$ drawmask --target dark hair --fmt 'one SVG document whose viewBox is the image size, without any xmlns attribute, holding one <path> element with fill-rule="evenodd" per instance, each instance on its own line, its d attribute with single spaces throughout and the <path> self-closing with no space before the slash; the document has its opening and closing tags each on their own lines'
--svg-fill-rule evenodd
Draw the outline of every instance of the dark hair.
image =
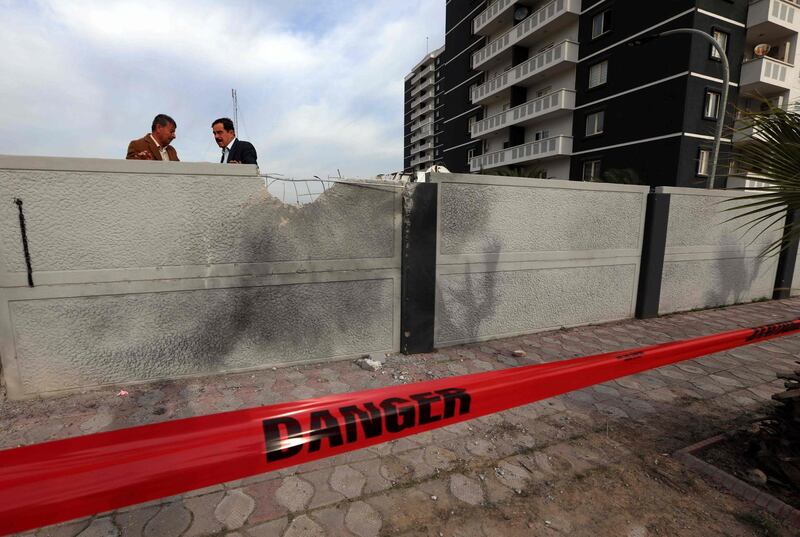
<svg viewBox="0 0 800 537">
<path fill-rule="evenodd" d="M 171 125 L 177 127 L 176 121 L 169 116 L 165 114 L 157 114 L 153 120 L 151 127 L 151 131 L 155 131 L 157 126 L 164 126 Z"/>
<path fill-rule="evenodd" d="M 221 123 L 226 131 L 234 131 L 234 126 L 233 122 L 230 118 L 225 117 L 214 120 L 212 123 L 212 129 L 215 124 Z"/>
</svg>

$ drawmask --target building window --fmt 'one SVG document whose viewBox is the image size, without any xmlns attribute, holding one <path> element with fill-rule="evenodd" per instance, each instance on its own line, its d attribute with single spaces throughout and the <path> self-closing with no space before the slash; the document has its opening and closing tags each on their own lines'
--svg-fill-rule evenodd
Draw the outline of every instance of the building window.
<svg viewBox="0 0 800 537">
<path fill-rule="evenodd" d="M 714 30 L 712 33 L 714 40 L 721 46 L 723 50 L 727 53 L 728 47 L 727 48 L 729 36 L 727 33 L 718 30 Z M 711 53 L 710 58 L 717 60 L 721 60 L 720 54 L 715 47 L 711 44 Z"/>
<path fill-rule="evenodd" d="M 534 133 L 533 141 L 539 141 L 544 139 L 549 138 L 549 130 L 542 130 Z"/>
<path fill-rule="evenodd" d="M 603 133 L 604 125 L 604 111 L 599 111 L 586 115 L 586 136 L 591 136 Z"/>
<path fill-rule="evenodd" d="M 476 116 L 471 116 L 468 121 L 468 132 L 471 133 L 472 131 L 472 129 L 476 121 Z"/>
<path fill-rule="evenodd" d="M 708 89 L 705 96 L 704 109 L 703 115 L 704 119 L 717 119 L 719 115 L 720 102 L 721 98 L 720 93 L 709 90 Z"/>
<path fill-rule="evenodd" d="M 584 181 L 596 181 L 600 179 L 601 160 L 592 160 L 583 162 L 582 179 Z"/>
<path fill-rule="evenodd" d="M 606 60 L 589 67 L 589 80 L 588 87 L 593 88 L 605 84 L 607 81 L 608 61 Z"/>
<path fill-rule="evenodd" d="M 547 173 L 547 169 L 540 169 L 536 172 L 535 177 L 538 178 L 543 179 L 547 179 L 548 174 Z"/>
<path fill-rule="evenodd" d="M 552 92 L 552 86 L 547 86 L 538 90 L 537 90 L 535 94 L 537 98 L 542 97 Z"/>
<path fill-rule="evenodd" d="M 592 20 L 592 40 L 610 31 L 611 21 L 611 12 L 609 9 L 594 16 Z"/>
<path fill-rule="evenodd" d="M 470 165 L 475 153 L 475 149 L 469 149 L 467 152 L 467 164 Z"/>
<path fill-rule="evenodd" d="M 711 157 L 711 151 L 708 149 L 703 149 L 701 148 L 698 153 L 697 174 L 698 176 L 705 177 L 709 176 L 710 163 Z"/>
</svg>

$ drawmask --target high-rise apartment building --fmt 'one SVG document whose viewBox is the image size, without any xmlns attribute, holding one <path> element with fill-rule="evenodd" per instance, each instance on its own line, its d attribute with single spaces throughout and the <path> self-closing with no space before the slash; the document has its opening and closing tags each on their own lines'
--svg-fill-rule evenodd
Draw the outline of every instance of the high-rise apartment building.
<svg viewBox="0 0 800 537">
<path fill-rule="evenodd" d="M 733 146 L 742 136 L 731 136 L 736 110 L 759 110 L 762 97 L 782 106 L 800 96 L 800 79 L 795 67 L 800 26 L 800 5 L 789 0 L 498 0 L 494 1 L 448 0 L 446 8 L 445 52 L 439 56 L 442 75 L 439 97 L 442 107 L 441 157 L 435 159 L 455 172 L 495 172 L 510 168 L 530 176 L 685 186 L 705 186 L 709 177 L 716 119 L 723 113 L 726 125 L 716 186 L 724 186 Z M 642 40 L 647 36 L 678 28 L 697 29 L 712 37 L 725 48 L 730 65 L 729 106 L 722 106 L 722 63 L 714 47 L 701 36 L 683 34 Z"/>
<path fill-rule="evenodd" d="M 440 159 L 441 144 L 437 143 L 437 134 L 441 129 L 441 106 L 438 96 L 442 80 L 440 69 L 441 57 L 444 47 L 426 55 L 405 78 L 404 172 L 424 171 Z"/>
</svg>

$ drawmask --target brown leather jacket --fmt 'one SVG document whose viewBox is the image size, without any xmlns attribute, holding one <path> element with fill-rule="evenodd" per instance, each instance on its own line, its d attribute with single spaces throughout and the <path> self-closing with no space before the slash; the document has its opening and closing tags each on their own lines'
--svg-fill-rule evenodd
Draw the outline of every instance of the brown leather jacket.
<svg viewBox="0 0 800 537">
<path fill-rule="evenodd" d="M 128 147 L 126 159 L 133 159 L 136 154 L 144 151 L 150 153 L 152 156 L 153 160 L 162 160 L 160 152 L 156 144 L 149 133 L 144 136 L 144 137 L 130 142 Z M 176 150 L 169 144 L 166 148 L 170 161 L 179 161 Z"/>
</svg>

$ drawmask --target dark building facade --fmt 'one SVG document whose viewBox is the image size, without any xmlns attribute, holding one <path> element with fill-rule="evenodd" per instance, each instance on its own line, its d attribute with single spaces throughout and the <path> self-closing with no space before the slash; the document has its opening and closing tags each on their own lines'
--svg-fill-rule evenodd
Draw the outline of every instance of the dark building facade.
<svg viewBox="0 0 800 537">
<path fill-rule="evenodd" d="M 439 98 L 442 124 L 437 140 L 441 152 L 437 160 L 453 172 L 491 173 L 511 169 L 528 176 L 680 186 L 707 186 L 717 118 L 724 115 L 725 126 L 715 187 L 725 185 L 736 137 L 731 135 L 737 111 L 757 109 L 760 96 L 785 106 L 800 89 L 795 63 L 800 17 L 800 5 L 790 0 L 680 0 L 597 0 L 497 1 L 451 0 L 446 5 L 446 36 L 441 68 L 443 76 Z M 699 35 L 651 36 L 678 28 L 700 30 L 724 46 L 730 66 L 730 83 L 727 106 L 722 104 L 722 63 L 710 42 Z"/>
</svg>

